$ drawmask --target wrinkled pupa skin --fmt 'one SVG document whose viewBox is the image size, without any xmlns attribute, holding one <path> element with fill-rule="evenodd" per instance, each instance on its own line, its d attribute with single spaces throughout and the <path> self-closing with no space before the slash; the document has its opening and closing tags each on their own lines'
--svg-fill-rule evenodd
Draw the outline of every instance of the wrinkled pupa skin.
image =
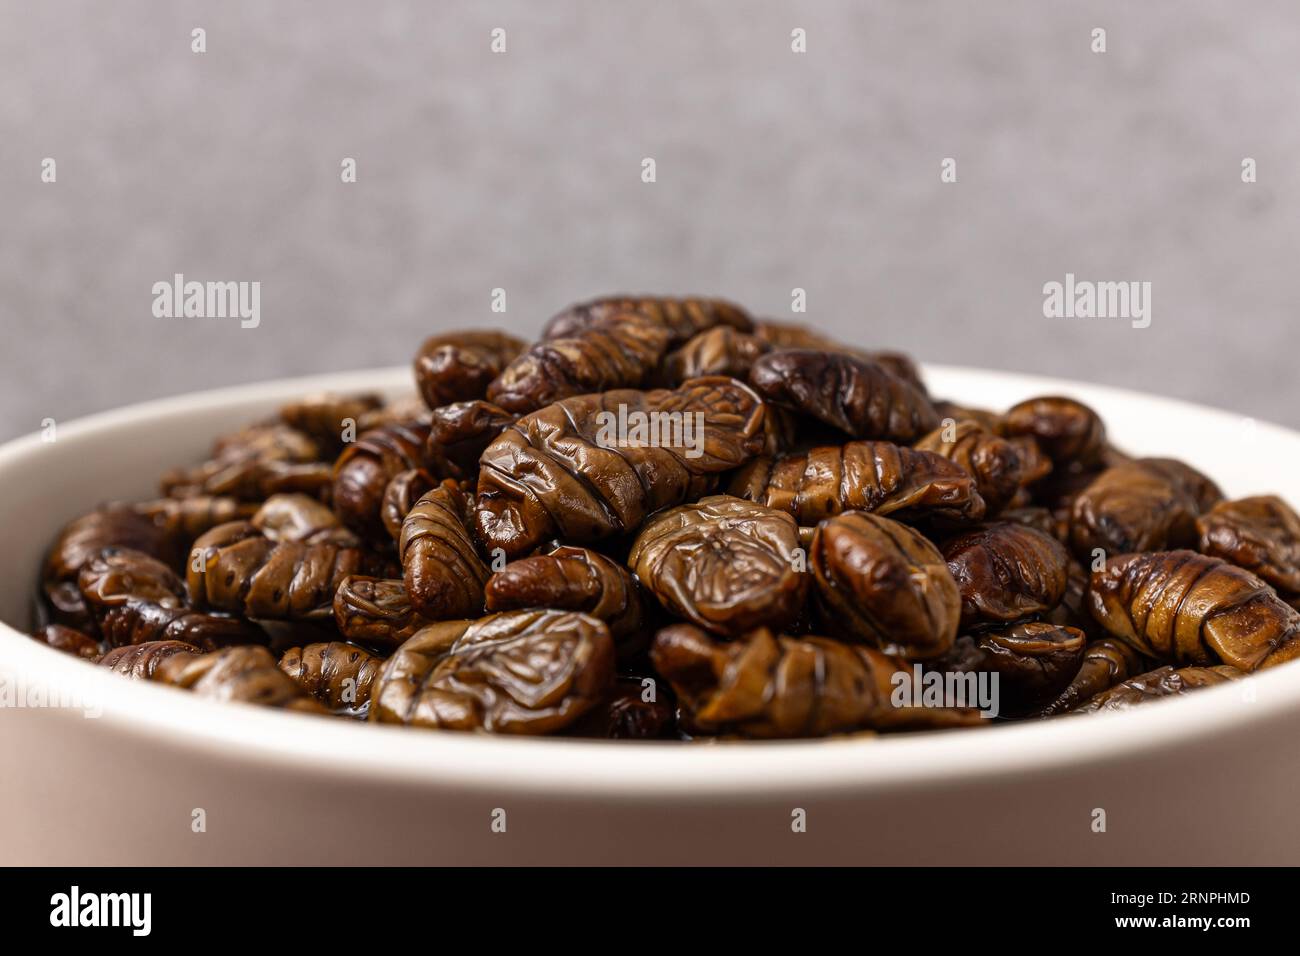
<svg viewBox="0 0 1300 956">
<path fill-rule="evenodd" d="M 1201 474 L 1183 463 L 1170 459 L 1137 459 L 1104 470 L 1073 499 L 1070 510 L 1070 535 L 1075 554 L 1085 561 L 1098 552 L 1111 555 L 1142 551 L 1156 551 L 1191 546 L 1197 541 L 1196 520 L 1200 513 L 1223 497 L 1217 487 Z"/>
<path fill-rule="evenodd" d="M 534 735 L 561 732 L 606 699 L 614 680 L 614 646 L 605 623 L 588 615 L 569 611 L 537 609 L 497 613 L 480 619 L 434 623 L 416 633 L 384 663 L 371 696 L 370 721 L 446 730 L 480 730 L 495 733 Z"/>
<path fill-rule="evenodd" d="M 484 590 L 490 571 L 478 554 L 466 522 L 469 506 L 464 495 L 453 481 L 448 480 L 423 495 L 403 519 L 399 541 L 399 550 L 405 588 L 415 612 L 432 621 L 481 615 L 484 605 Z"/>
<path fill-rule="evenodd" d="M 545 339 L 535 344 L 505 368 L 488 389 L 487 400 L 507 411 L 522 415 L 576 395 L 647 385 L 671 344 L 668 332 L 649 319 L 629 313 L 608 316 L 567 338 Z"/>
<path fill-rule="evenodd" d="M 1121 555 L 1091 574 L 1088 597 L 1091 614 L 1108 632 L 1146 656 L 1180 666 L 1208 666 L 1224 662 L 1246 671 L 1275 666 L 1300 656 L 1300 612 L 1283 602 L 1272 588 L 1251 573 L 1213 557 L 1183 550 Z"/>
<path fill-rule="evenodd" d="M 610 316 L 631 313 L 645 318 L 667 331 L 670 343 L 675 347 L 683 344 L 692 337 L 713 327 L 728 326 L 747 333 L 755 327 L 746 309 L 722 299 L 692 296 L 684 297 L 640 295 L 617 295 L 603 297 L 573 305 L 554 316 L 544 326 L 541 339 L 569 338 Z"/>
<path fill-rule="evenodd" d="M 947 652 L 957 636 L 961 613 L 961 594 L 938 548 L 913 529 L 887 518 L 863 512 L 848 512 L 820 523 L 810 546 L 810 564 L 814 578 L 814 598 L 823 624 L 844 640 L 870 644 L 887 653 L 915 661 L 936 658 Z"/>
<path fill-rule="evenodd" d="M 308 543 L 331 543 L 344 547 L 359 547 L 360 541 L 353 532 L 343 526 L 337 514 L 328 506 L 313 497 L 302 494 L 278 494 L 269 497 L 258 507 L 249 520 L 255 528 L 272 541 L 292 541 Z"/>
<path fill-rule="evenodd" d="M 1040 621 L 1029 621 L 961 636 L 946 656 L 936 663 L 936 667 L 946 672 L 996 675 L 997 716 L 1012 718 L 1028 716 L 1037 712 L 1064 692 L 1079 671 L 1085 655 L 1086 637 L 1079 629 Z"/>
<path fill-rule="evenodd" d="M 57 624 L 47 624 L 39 629 L 32 635 L 34 639 L 53 649 L 94 663 L 100 660 L 104 653 L 98 640 L 80 630 Z"/>
<path fill-rule="evenodd" d="M 372 688 L 383 660 L 354 645 L 339 641 L 330 641 L 289 648 L 279 659 L 279 669 L 296 682 L 309 695 L 334 712 L 360 714 L 368 707 Z"/>
<path fill-rule="evenodd" d="M 910 444 L 938 426 L 939 417 L 929 398 L 911 382 L 894 374 L 879 362 L 846 353 L 815 350 L 785 350 L 768 353 L 754 363 L 748 380 L 764 399 L 793 409 L 841 430 L 852 437 Z"/>
<path fill-rule="evenodd" d="M 100 666 L 107 667 L 115 673 L 136 680 L 150 680 L 160 664 L 173 656 L 180 654 L 196 656 L 202 654 L 202 650 L 194 645 L 174 640 L 161 640 L 114 648 L 107 652 L 99 661 Z"/>
<path fill-rule="evenodd" d="M 986 509 L 973 477 L 958 465 L 933 453 L 881 441 L 852 441 L 838 446 L 817 446 L 804 453 L 757 458 L 733 474 L 727 493 L 788 512 L 801 526 L 812 527 L 825 518 L 856 510 L 914 520 L 933 519 L 952 524 L 967 524 L 983 519 Z"/>
<path fill-rule="evenodd" d="M 418 351 L 414 363 L 415 378 L 422 397 L 430 410 L 457 402 L 482 399 L 493 381 L 527 346 L 526 342 L 511 334 L 500 330 L 464 331 L 441 334 L 426 339 Z"/>
<path fill-rule="evenodd" d="M 160 482 L 160 491 L 165 497 L 184 498 L 198 495 L 227 496 L 249 501 L 260 501 L 272 494 L 283 492 L 301 492 L 320 496 L 328 492 L 330 473 L 327 451 L 306 433 L 279 422 L 250 425 L 215 441 L 209 460 L 192 468 L 175 469 L 164 474 Z"/>
<path fill-rule="evenodd" d="M 153 681 L 191 691 L 197 695 L 217 700 L 247 703 L 310 714 L 326 714 L 326 709 L 277 667 L 276 659 L 264 646 L 243 646 L 197 655 L 178 653 L 161 662 L 153 672 Z"/>
<path fill-rule="evenodd" d="M 628 658 L 644 648 L 648 642 L 648 612 L 641 587 L 629 571 L 606 556 L 586 548 L 560 546 L 546 553 L 511 562 L 490 577 L 485 588 L 486 608 L 491 612 L 543 607 L 579 611 L 605 621 L 615 641 L 620 659 Z"/>
<path fill-rule="evenodd" d="M 1267 495 L 1220 502 L 1197 518 L 1198 550 L 1204 554 L 1221 558 L 1256 574 L 1277 590 L 1280 596 L 1294 604 L 1300 596 L 1300 516 L 1277 496 Z"/>
<path fill-rule="evenodd" d="M 1187 693 L 1242 679 L 1246 673 L 1230 665 L 1177 668 L 1167 666 L 1130 678 L 1095 696 L 1073 710 L 1074 714 L 1122 711 L 1170 697 L 1182 696 Z"/>
<path fill-rule="evenodd" d="M 720 642 L 695 625 L 677 624 L 658 632 L 650 654 L 656 670 L 671 683 L 694 731 L 764 739 L 813 737 L 864 730 L 894 730 L 975 725 L 982 720 L 974 710 L 952 707 L 896 706 L 897 675 L 911 673 L 907 663 L 869 647 L 814 636 L 798 637 L 778 636 L 763 627 L 735 641 Z"/>
<path fill-rule="evenodd" d="M 648 591 L 670 612 L 718 634 L 737 635 L 759 626 L 785 627 L 793 623 L 803 610 L 809 582 L 797 525 L 787 513 L 731 496 L 716 495 L 658 513 L 644 524 L 628 556 L 628 564 Z"/>
<path fill-rule="evenodd" d="M 250 522 L 235 522 L 212 529 L 195 541 L 187 568 L 186 584 L 191 602 L 196 609 L 243 615 L 250 618 L 286 621 L 318 620 L 331 618 L 334 594 L 344 577 L 369 571 L 371 559 L 360 549 L 326 542 L 275 541 L 264 535 Z"/>
<path fill-rule="evenodd" d="M 722 474 L 744 464 L 763 450 L 765 405 L 750 388 L 729 378 L 708 377 L 689 381 L 674 390 L 615 390 L 567 399 L 519 419 L 490 444 L 481 457 L 475 513 L 477 536 L 488 550 L 499 548 L 510 560 L 526 555 L 553 537 L 578 546 L 634 531 L 654 512 L 700 497 L 714 489 Z M 619 442 L 617 421 L 656 413 L 704 423 L 690 445 Z"/>
<path fill-rule="evenodd" d="M 332 506 L 345 525 L 364 538 L 384 541 L 388 536 L 382 520 L 383 497 L 390 481 L 403 471 L 421 468 L 424 447 L 429 435 L 429 424 L 425 419 L 385 424 L 362 433 L 355 442 L 349 443 L 334 464 L 332 475 Z"/>
<path fill-rule="evenodd" d="M 999 436 L 976 421 L 968 420 L 946 422 L 916 442 L 913 449 L 933 453 L 952 461 L 971 476 L 990 516 L 998 514 L 1029 486 L 1049 474 L 1052 465 L 1032 441 L 1020 442 Z"/>
<path fill-rule="evenodd" d="M 97 633 L 109 648 L 160 641 L 180 641 L 209 651 L 232 645 L 266 643 L 266 635 L 255 623 L 241 618 L 209 613 L 193 608 L 188 600 L 184 583 L 169 567 L 147 555 L 127 549 L 109 548 L 103 550 L 83 567 L 79 577 L 79 587 L 97 627 Z"/>
<path fill-rule="evenodd" d="M 1057 470 L 1091 471 L 1104 466 L 1107 446 L 1106 430 L 1100 416 L 1088 406 L 1072 398 L 1061 396 L 1040 396 L 1023 401 L 1011 407 L 1001 418 L 998 429 L 1005 436 L 1031 436 L 1052 461 Z"/>
<path fill-rule="evenodd" d="M 357 433 L 361 423 L 384 407 L 380 395 L 369 393 L 350 395 L 330 393 L 316 393 L 282 406 L 280 410 L 280 418 L 287 425 L 307 435 L 324 448 L 336 454 L 346 442 L 346 435 Z"/>
<path fill-rule="evenodd" d="M 432 411 L 430 418 L 430 430 L 424 452 L 424 469 L 435 479 L 475 480 L 478 476 L 480 455 L 505 430 L 520 417 L 486 401 L 478 400 L 449 405 Z"/>
<path fill-rule="evenodd" d="M 696 334 L 682 346 L 665 357 L 660 377 L 665 385 L 674 386 L 692 378 L 720 375 L 745 380 L 754 362 L 762 355 L 771 350 L 771 345 L 758 336 L 743 332 L 731 326 L 721 325 Z"/>
<path fill-rule="evenodd" d="M 423 469 L 410 469 L 400 473 L 391 480 L 386 487 L 381 508 L 381 517 L 385 528 L 394 541 L 400 541 L 402 525 L 406 517 L 424 495 L 433 489 L 438 483 Z"/>
<path fill-rule="evenodd" d="M 1085 649 L 1082 661 L 1076 674 L 1058 696 L 1040 710 L 1039 715 L 1045 717 L 1066 713 L 1077 709 L 1080 705 L 1141 672 L 1143 665 L 1143 657 L 1127 644 L 1109 636 L 1090 642 Z"/>
<path fill-rule="evenodd" d="M 107 548 L 129 549 L 169 563 L 175 562 L 177 556 L 162 524 L 130 505 L 116 503 L 71 520 L 59 533 L 45 559 L 41 574 L 42 591 L 56 622 L 81 630 L 94 630 L 94 624 L 77 583 L 82 568 Z"/>
<path fill-rule="evenodd" d="M 1014 522 L 992 522 L 947 540 L 941 548 L 947 564 L 962 596 L 961 628 L 968 629 L 985 624 L 1007 624 L 1051 611 L 1064 598 L 1069 574 L 1069 553 L 1056 539 L 1032 527 Z"/>
<path fill-rule="evenodd" d="M 399 646 L 416 632 L 434 621 L 419 614 L 412 604 L 404 582 L 400 579 L 385 579 L 360 575 L 351 575 L 343 580 L 335 594 L 333 606 L 335 621 L 339 631 L 346 639 L 373 647 L 391 650 Z"/>
</svg>

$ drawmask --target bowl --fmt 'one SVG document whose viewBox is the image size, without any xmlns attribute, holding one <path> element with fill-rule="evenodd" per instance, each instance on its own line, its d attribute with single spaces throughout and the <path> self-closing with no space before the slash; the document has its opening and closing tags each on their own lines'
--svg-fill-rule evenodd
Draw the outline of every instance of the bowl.
<svg viewBox="0 0 1300 956">
<path fill-rule="evenodd" d="M 58 425 L 53 443 L 34 435 L 0 446 L 0 523 L 7 539 L 0 595 L 0 748 L 8 760 L 0 800 L 0 846 L 7 864 L 904 864 L 1259 864 L 1300 862 L 1300 818 L 1293 809 L 1300 773 L 1300 664 L 1125 713 L 1006 724 L 971 730 L 781 742 L 680 743 L 521 739 L 359 724 L 208 701 L 174 689 L 123 680 L 25 636 L 39 562 L 61 524 L 105 500 L 149 497 L 165 468 L 204 457 L 214 435 L 270 413 L 288 399 L 313 391 L 409 391 L 409 370 L 402 368 L 284 380 L 157 401 Z M 1231 497 L 1272 491 L 1300 503 L 1300 434 L 1233 414 L 1122 390 L 1015 374 L 935 366 L 924 369 L 933 394 L 997 409 L 1036 394 L 1068 394 L 1100 411 L 1117 446 L 1143 454 L 1178 456 L 1213 476 Z"/>
</svg>

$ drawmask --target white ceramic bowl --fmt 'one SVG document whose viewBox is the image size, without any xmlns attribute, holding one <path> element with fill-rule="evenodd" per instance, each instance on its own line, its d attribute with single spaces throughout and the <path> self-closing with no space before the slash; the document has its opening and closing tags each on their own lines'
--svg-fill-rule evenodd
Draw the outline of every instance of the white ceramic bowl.
<svg viewBox="0 0 1300 956">
<path fill-rule="evenodd" d="M 1300 664 L 1129 713 L 880 738 L 702 745 L 505 738 L 353 724 L 203 700 L 183 692 L 122 680 L 24 636 L 39 560 L 61 524 L 105 499 L 149 497 L 162 470 L 203 456 L 215 434 L 267 414 L 291 397 L 319 389 L 405 391 L 409 372 L 396 369 L 280 381 L 153 402 L 59 426 L 53 444 L 32 436 L 0 446 L 0 519 L 5 545 L 0 607 L 0 686 L 26 692 L 38 685 L 80 707 L 7 707 L 1 710 L 0 861 L 10 864 L 785 863 L 969 864 L 986 863 L 1300 863 L 1300 815 L 1293 809 L 1300 780 Z M 1216 478 L 1230 497 L 1272 491 L 1300 503 L 1300 434 L 1223 412 L 1119 390 L 1010 374 L 930 366 L 926 376 L 935 394 L 996 409 L 1037 393 L 1073 394 L 1101 411 L 1118 446 L 1144 454 L 1180 456 Z M 792 832 L 794 810 L 806 812 L 806 832 Z M 199 808 L 206 829 L 194 832 Z"/>
</svg>

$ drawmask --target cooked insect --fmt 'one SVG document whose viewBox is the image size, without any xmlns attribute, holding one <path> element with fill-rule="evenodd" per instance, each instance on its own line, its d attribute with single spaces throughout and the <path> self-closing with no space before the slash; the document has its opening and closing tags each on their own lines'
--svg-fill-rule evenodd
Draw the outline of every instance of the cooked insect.
<svg viewBox="0 0 1300 956">
<path fill-rule="evenodd" d="M 861 350 L 847 345 L 807 325 L 791 323 L 784 323 L 765 319 L 754 322 L 753 334 L 770 345 L 774 350 L 804 349 L 828 351 L 844 351 L 853 354 L 866 354 Z"/>
<path fill-rule="evenodd" d="M 786 350 L 767 354 L 754 362 L 749 381 L 765 399 L 794 409 L 859 438 L 877 439 L 910 443 L 936 427 L 940 421 L 928 397 L 913 384 L 889 371 L 880 363 L 845 353 L 810 350 Z"/>
<path fill-rule="evenodd" d="M 507 411 L 524 414 L 572 396 L 618 388 L 633 388 L 646 384 L 661 362 L 671 342 L 668 330 L 654 321 L 629 312 L 603 318 L 570 337 L 545 339 L 535 344 L 509 365 L 490 385 L 487 394 L 489 400 Z"/>
<path fill-rule="evenodd" d="M 1076 709 L 1079 704 L 1092 698 L 1140 672 L 1143 665 L 1142 657 L 1126 643 L 1109 637 L 1090 642 L 1084 649 L 1083 658 L 1078 670 L 1065 689 L 1039 712 L 1044 717 L 1065 713 Z"/>
<path fill-rule="evenodd" d="M 1044 477 L 1051 470 L 1050 462 L 1030 442 L 1024 445 L 996 436 L 974 421 L 965 420 L 958 422 L 949 421 L 920 439 L 914 447 L 917 451 L 932 452 L 952 461 L 974 478 L 976 488 L 986 504 L 989 515 L 996 514 L 1009 504 L 1024 487 Z"/>
<path fill-rule="evenodd" d="M 999 714 L 1006 717 L 1020 717 L 1036 712 L 1063 692 L 1079 671 L 1085 655 L 1086 636 L 1079 630 L 1043 622 L 1025 622 L 994 630 L 960 637 L 942 663 L 945 670 L 960 673 L 985 673 L 997 675 L 997 698 Z"/>
<path fill-rule="evenodd" d="M 543 734 L 562 730 L 604 700 L 614 681 L 614 647 L 605 623 L 576 611 L 532 610 L 498 613 L 475 621 L 442 622 L 417 631 L 383 666 L 372 694 L 370 720 L 434 728 L 518 734 Z"/>
<path fill-rule="evenodd" d="M 824 625 L 845 639 L 873 644 L 887 653 L 914 659 L 934 658 L 945 653 L 956 638 L 961 611 L 961 595 L 941 553 L 927 539 L 914 530 L 893 520 L 863 512 L 848 512 L 820 523 L 812 539 L 811 564 L 815 582 L 815 598 Z"/>
<path fill-rule="evenodd" d="M 250 492 L 249 497 L 260 499 L 279 493 L 305 493 L 324 499 L 330 497 L 333 478 L 333 468 L 329 462 L 316 462 L 296 464 L 271 462 L 260 466 L 256 473 L 255 491 Z"/>
<path fill-rule="evenodd" d="M 431 415 L 430 432 L 425 448 L 425 465 L 431 475 L 439 479 L 473 480 L 477 478 L 480 457 L 489 444 L 517 420 L 517 416 L 486 401 L 471 401 L 453 404 L 434 410 Z"/>
<path fill-rule="evenodd" d="M 403 520 L 400 535 L 399 550 L 406 590 L 415 612 L 433 620 L 444 620 L 481 614 L 484 606 L 484 587 L 491 572 L 478 555 L 466 523 L 470 505 L 454 481 L 449 480 L 423 495 Z"/>
<path fill-rule="evenodd" d="M 417 392 L 411 392 L 386 402 L 380 407 L 364 414 L 357 422 L 357 434 L 376 429 L 399 424 L 413 423 L 422 424 L 427 423 L 430 412 L 422 397 Z"/>
<path fill-rule="evenodd" d="M 171 546 L 171 540 L 164 526 L 129 505 L 110 505 L 70 521 L 60 532 L 45 560 L 41 577 L 42 590 L 58 622 L 80 628 L 93 627 L 78 585 L 78 576 L 86 563 L 106 548 L 115 547 L 134 550 L 165 561 L 173 561 L 178 557 Z"/>
<path fill-rule="evenodd" d="M 1001 417 L 1001 432 L 1007 436 L 1032 436 L 1058 469 L 1093 470 L 1105 465 L 1106 434 L 1103 422 L 1094 410 L 1079 401 L 1065 397 L 1042 396 L 1016 404 Z"/>
<path fill-rule="evenodd" d="M 779 637 L 763 627 L 735 641 L 719 642 L 694 625 L 676 624 L 657 633 L 650 655 L 656 670 L 671 683 L 694 731 L 756 738 L 811 737 L 868 729 L 886 730 L 967 725 L 981 721 L 976 712 L 963 708 L 896 705 L 898 689 L 906 687 L 913 674 L 906 663 L 869 647 L 845 644 L 822 637 Z"/>
<path fill-rule="evenodd" d="M 743 308 L 721 299 L 692 297 L 612 296 L 577 304 L 552 317 L 544 326 L 542 339 L 569 338 L 613 315 L 632 313 L 650 320 L 668 331 L 672 346 L 680 345 L 695 335 L 715 326 L 724 325 L 746 332 L 752 330 L 753 322 Z"/>
<path fill-rule="evenodd" d="M 103 653 L 97 640 L 80 630 L 57 624 L 48 624 L 33 634 L 33 638 L 56 650 L 94 662 L 99 660 Z"/>
<path fill-rule="evenodd" d="M 1275 588 L 1283 598 L 1293 602 L 1300 594 L 1300 516 L 1278 497 L 1267 495 L 1220 502 L 1198 518 L 1196 523 L 1200 552 L 1218 557 L 1253 572 Z"/>
<path fill-rule="evenodd" d="M 253 623 L 242 619 L 198 612 L 187 604 L 184 583 L 169 567 L 143 553 L 120 548 L 108 548 L 86 563 L 79 576 L 79 586 L 101 636 L 109 648 L 157 641 L 176 640 L 207 650 L 233 645 L 266 642 L 266 634 Z"/>
<path fill-rule="evenodd" d="M 394 541 L 399 541 L 403 521 L 422 496 L 435 487 L 437 483 L 428 472 L 422 469 L 410 469 L 400 473 L 390 480 L 385 490 L 381 507 L 381 517 L 385 528 Z"/>
<path fill-rule="evenodd" d="M 403 580 L 351 575 L 341 582 L 334 596 L 333 607 L 335 619 L 339 630 L 347 639 L 377 647 L 395 648 L 431 621 L 415 612 Z"/>
<path fill-rule="evenodd" d="M 1065 594 L 1068 576 L 1069 556 L 1065 548 L 1053 537 L 1026 525 L 1010 522 L 995 522 L 959 535 L 945 543 L 942 549 L 948 568 L 961 594 L 961 629 L 987 624 L 1004 624 L 1045 613 L 1058 605 Z"/>
<path fill-rule="evenodd" d="M 606 739 L 645 740 L 673 737 L 675 729 L 675 709 L 667 686 L 660 687 L 653 678 L 619 677 L 608 695 L 569 728 L 568 733 L 574 736 Z"/>
<path fill-rule="evenodd" d="M 451 403 L 484 398 L 490 383 L 518 356 L 528 347 L 526 342 L 504 331 L 462 331 L 433 336 L 424 342 L 415 357 L 415 377 L 424 401 L 431 410 Z"/>
<path fill-rule="evenodd" d="M 538 607 L 580 611 L 604 621 L 609 629 L 620 658 L 625 658 L 643 649 L 647 642 L 647 613 L 640 586 L 627 570 L 606 556 L 585 548 L 561 546 L 545 554 L 528 557 L 508 564 L 489 578 L 485 587 L 486 606 L 489 611 L 504 611 Z"/>
<path fill-rule="evenodd" d="M 1166 666 L 1126 680 L 1090 699 L 1075 709 L 1073 713 L 1088 713 L 1125 710 L 1138 705 L 1241 679 L 1246 673 L 1230 665 L 1201 666 L 1195 666 L 1178 669 Z"/>
<path fill-rule="evenodd" d="M 360 648 L 344 642 L 333 641 L 289 648 L 280 658 L 278 667 L 311 696 L 333 711 L 355 713 L 364 709 L 369 703 L 374 680 L 383 661 Z"/>
<path fill-rule="evenodd" d="M 382 399 L 376 394 L 343 395 L 331 393 L 320 393 L 307 396 L 280 408 L 280 417 L 285 424 L 311 437 L 324 449 L 337 453 L 348 440 L 347 436 L 357 434 L 364 420 L 383 406 Z"/>
<path fill-rule="evenodd" d="M 361 549 L 324 542 L 272 541 L 247 522 L 235 522 L 214 528 L 195 541 L 187 567 L 187 588 L 195 609 L 212 610 L 274 620 L 311 620 L 331 617 L 334 594 L 342 580 L 351 574 L 367 573 L 370 565 Z"/>
<path fill-rule="evenodd" d="M 865 355 L 868 359 L 880 365 L 896 377 L 906 382 L 923 395 L 929 394 L 919 368 L 912 358 L 905 353 L 893 351 L 866 351 Z"/>
<path fill-rule="evenodd" d="M 203 651 L 198 647 L 178 640 L 160 640 L 112 648 L 99 660 L 99 664 L 110 669 L 115 673 L 132 679 L 143 680 L 152 679 L 157 667 L 164 661 L 177 654 L 198 655 Z"/>
<path fill-rule="evenodd" d="M 1068 527 L 1063 528 L 1049 509 L 1039 506 L 1030 505 L 1022 507 L 1006 509 L 997 515 L 998 520 L 1026 525 L 1054 538 L 1064 544 L 1068 542 Z"/>
<path fill-rule="evenodd" d="M 1118 708 L 1300 658 L 1300 514 L 1272 495 L 1225 502 L 1213 480 L 1179 460 L 1131 457 L 1111 444 L 1098 413 L 1076 399 L 1040 395 L 1000 413 L 932 397 L 909 355 L 850 346 L 808 327 L 758 321 L 725 300 L 615 295 L 581 303 L 553 317 L 535 346 L 503 331 L 469 330 L 426 339 L 414 360 L 417 389 L 400 396 L 314 393 L 215 441 L 206 462 L 163 475 L 163 499 L 104 507 L 65 526 L 43 564 L 31 628 L 35 639 L 129 676 L 195 687 L 200 693 L 412 726 L 629 740 L 803 736 L 991 724 L 990 720 Z"/>
<path fill-rule="evenodd" d="M 1000 435 L 1002 430 L 1002 422 L 1001 415 L 988 409 L 970 407 L 946 400 L 936 400 L 932 403 L 941 419 L 950 419 L 958 424 L 969 421 L 978 425 L 986 432 Z M 1050 469 L 1050 459 L 1048 463 Z"/>
<path fill-rule="evenodd" d="M 258 501 L 276 492 L 299 491 L 316 494 L 328 489 L 328 464 L 323 460 L 326 456 L 320 444 L 303 432 L 279 422 L 250 426 L 218 439 L 208 461 L 194 468 L 173 470 L 164 475 L 160 484 L 162 493 L 169 497 L 189 497 L 202 494 L 236 497 L 245 500 Z"/>
<path fill-rule="evenodd" d="M 667 385 L 676 385 L 688 379 L 711 375 L 722 375 L 744 380 L 756 359 L 770 350 L 771 346 L 758 336 L 743 332 L 731 326 L 719 325 L 697 334 L 678 349 L 668 354 L 663 363 L 663 379 Z"/>
<path fill-rule="evenodd" d="M 257 504 L 228 496 L 197 495 L 192 497 L 155 499 L 132 507 L 159 525 L 168 544 L 167 553 L 169 561 L 185 554 L 196 538 L 217 525 L 252 517 L 258 509 Z"/>
<path fill-rule="evenodd" d="M 1110 560 L 1090 578 L 1089 598 L 1091 613 L 1107 631 L 1145 655 L 1179 665 L 1206 665 L 1223 662 L 1245 670 L 1274 666 L 1300 655 L 1300 613 L 1278 598 L 1275 591 L 1255 575 L 1215 557 L 1181 550 L 1126 555 Z"/>
<path fill-rule="evenodd" d="M 381 514 L 384 494 L 389 482 L 400 473 L 421 466 L 424 444 L 429 434 L 429 426 L 426 422 L 410 421 L 389 424 L 364 432 L 342 452 L 334 464 L 332 496 L 333 505 L 345 525 L 364 537 L 381 540 L 387 537 Z"/>
<path fill-rule="evenodd" d="M 844 353 L 878 363 L 896 376 L 908 382 L 924 395 L 928 393 L 917 365 L 907 354 L 894 351 L 873 351 L 859 348 L 845 344 L 806 326 L 763 320 L 755 323 L 753 335 L 775 350 L 789 350 L 794 349 Z"/>
<path fill-rule="evenodd" d="M 291 541 L 315 544 L 330 543 L 345 547 L 357 547 L 360 543 L 355 534 L 343 526 L 337 514 L 317 499 L 306 494 L 275 494 L 266 499 L 251 518 L 251 525 L 272 541 Z"/>
<path fill-rule="evenodd" d="M 821 520 L 853 509 L 906 519 L 938 518 L 949 522 L 968 523 L 983 518 L 985 508 L 974 479 L 962 467 L 936 454 L 883 442 L 859 441 L 810 449 L 806 454 L 757 458 L 736 472 L 727 493 L 790 513 L 800 525 L 814 525 Z"/>
<path fill-rule="evenodd" d="M 178 652 L 159 663 L 153 673 L 154 681 L 192 691 L 200 696 L 227 701 L 234 701 L 308 713 L 328 713 L 322 705 L 306 693 L 299 684 L 278 669 L 275 658 L 264 646 L 230 647 L 197 656 Z"/>
<path fill-rule="evenodd" d="M 1081 559 L 1090 561 L 1097 548 L 1107 555 L 1185 547 L 1194 544 L 1197 538 L 1195 521 L 1200 512 L 1222 496 L 1210 481 L 1184 464 L 1167 459 L 1143 459 L 1105 469 L 1072 502 L 1070 523 L 1072 547 Z"/>
<path fill-rule="evenodd" d="M 557 534 L 576 545 L 634 531 L 653 512 L 691 500 L 712 490 L 719 474 L 744 464 L 762 448 L 764 407 L 758 396 L 741 383 L 720 376 L 692 380 L 675 390 L 618 390 L 568 399 L 521 418 L 490 445 L 481 458 L 476 515 L 478 535 L 488 548 L 501 548 L 509 558 L 521 556 Z M 679 423 L 678 434 L 653 442 L 646 422 Z"/>
<path fill-rule="evenodd" d="M 838 445 L 843 437 L 830 428 L 803 418 L 791 410 L 766 404 L 764 418 L 764 441 L 761 454 L 775 458 L 827 443 Z M 814 434 L 820 430 L 824 435 Z"/>
<path fill-rule="evenodd" d="M 720 635 L 737 635 L 764 624 L 779 628 L 792 624 L 802 610 L 808 586 L 805 555 L 799 543 L 798 526 L 787 513 L 729 496 L 717 495 L 663 512 L 646 521 L 628 556 L 628 563 L 639 579 L 669 611 Z"/>
</svg>

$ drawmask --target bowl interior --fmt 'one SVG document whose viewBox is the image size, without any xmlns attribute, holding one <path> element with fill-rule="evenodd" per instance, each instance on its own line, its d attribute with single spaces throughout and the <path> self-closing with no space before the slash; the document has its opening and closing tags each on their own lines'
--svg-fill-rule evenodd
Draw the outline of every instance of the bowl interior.
<svg viewBox="0 0 1300 956">
<path fill-rule="evenodd" d="M 542 790 L 681 791 L 761 789 L 796 774 L 807 785 L 882 786 L 921 778 L 1002 773 L 1162 746 L 1179 739 L 1300 709 L 1300 665 L 1252 676 L 1248 707 L 1239 687 L 1223 687 L 1125 714 L 1000 726 L 989 730 L 713 746 L 509 739 L 362 726 L 204 701 L 184 693 L 123 681 L 25 638 L 40 560 L 62 523 L 106 500 L 150 498 L 164 469 L 203 459 L 216 434 L 271 415 L 288 399 L 315 391 L 378 391 L 392 395 L 411 389 L 409 369 L 397 368 L 277 381 L 153 402 L 59 425 L 53 443 L 34 435 L 0 446 L 0 526 L 6 531 L 5 573 L 0 583 L 0 672 L 35 679 L 90 682 L 104 707 L 104 717 L 132 733 L 170 736 L 248 759 L 300 762 L 411 779 L 427 776 L 503 781 Z M 1006 373 L 927 365 L 925 375 L 933 394 L 968 405 L 1000 409 L 1032 395 L 1065 394 L 1089 403 L 1103 415 L 1114 443 L 1131 454 L 1180 457 L 1213 477 L 1230 497 L 1272 492 L 1300 504 L 1300 475 L 1282 465 L 1300 460 L 1300 434 L 1233 414 L 1117 389 Z"/>
</svg>

